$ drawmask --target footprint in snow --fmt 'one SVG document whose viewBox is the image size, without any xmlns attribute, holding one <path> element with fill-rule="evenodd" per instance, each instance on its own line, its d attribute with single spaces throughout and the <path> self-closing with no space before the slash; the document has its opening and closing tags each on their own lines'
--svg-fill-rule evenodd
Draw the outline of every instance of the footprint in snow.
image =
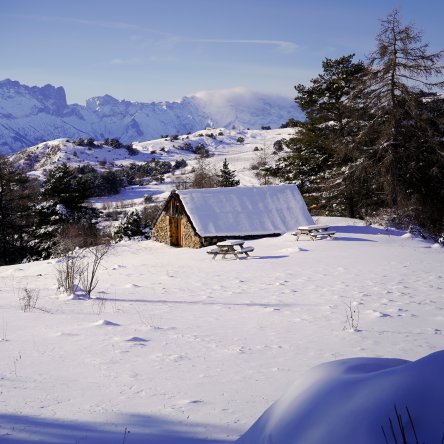
<svg viewBox="0 0 444 444">
<path fill-rule="evenodd" d="M 124 286 L 127 288 L 139 288 L 142 286 L 133 283 L 129 283 Z"/>
</svg>

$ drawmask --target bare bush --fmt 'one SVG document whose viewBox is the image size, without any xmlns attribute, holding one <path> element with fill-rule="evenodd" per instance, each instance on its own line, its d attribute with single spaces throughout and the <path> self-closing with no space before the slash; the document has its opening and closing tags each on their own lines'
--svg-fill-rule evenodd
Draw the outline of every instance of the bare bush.
<svg viewBox="0 0 444 444">
<path fill-rule="evenodd" d="M 152 204 L 154 205 L 145 205 L 140 212 L 142 223 L 145 227 L 152 228 L 155 221 L 161 212 L 163 207 L 162 206 L 157 204 Z"/>
<path fill-rule="evenodd" d="M 97 299 L 93 299 L 93 309 L 98 316 L 99 316 L 105 311 L 106 305 L 107 300 L 104 298 L 99 298 Z"/>
<path fill-rule="evenodd" d="M 359 309 L 358 305 L 352 304 L 351 300 L 346 306 L 346 311 L 345 309 L 346 317 L 346 325 L 344 326 L 344 330 L 352 331 L 356 332 L 360 330 L 358 330 L 360 316 Z"/>
<path fill-rule="evenodd" d="M 82 258 L 79 251 L 74 251 L 74 252 L 67 254 L 62 258 L 59 261 L 56 266 L 57 286 L 58 289 L 61 290 L 67 294 L 74 294 L 75 288 L 79 285 L 83 268 L 83 263 Z"/>
<path fill-rule="evenodd" d="M 206 159 L 202 157 L 197 159 L 197 163 L 191 183 L 189 188 L 213 188 L 217 186 L 217 181 L 218 179 L 217 174 L 212 165 L 210 165 Z"/>
<path fill-rule="evenodd" d="M 66 294 L 73 294 L 77 286 L 81 286 L 83 290 L 89 297 L 98 284 L 97 273 L 104 256 L 108 253 L 111 247 L 109 238 L 99 234 L 95 228 L 68 225 L 59 235 L 56 249 L 61 258 L 56 266 L 57 279 L 58 289 L 62 289 Z"/>
<path fill-rule="evenodd" d="M 20 307 L 23 312 L 29 312 L 33 311 L 36 307 L 39 297 L 39 291 L 35 289 L 31 289 L 26 287 L 22 289 L 19 297 L 19 301 Z"/>
<path fill-rule="evenodd" d="M 82 259 L 82 268 L 80 274 L 80 280 L 81 286 L 89 298 L 93 290 L 97 287 L 98 283 L 97 274 L 103 258 L 107 255 L 111 248 L 110 240 L 106 240 L 104 243 L 90 247 L 85 250 L 86 255 Z"/>
</svg>

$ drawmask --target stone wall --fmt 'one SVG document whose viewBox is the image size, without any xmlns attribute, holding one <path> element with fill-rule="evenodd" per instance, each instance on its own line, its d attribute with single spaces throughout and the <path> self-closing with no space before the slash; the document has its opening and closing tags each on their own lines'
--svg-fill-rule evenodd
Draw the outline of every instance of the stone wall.
<svg viewBox="0 0 444 444">
<path fill-rule="evenodd" d="M 181 232 L 182 236 L 181 242 L 181 246 L 191 248 L 202 248 L 202 243 L 201 238 L 195 233 L 194 229 L 189 220 L 187 216 L 181 216 Z M 171 240 L 170 239 L 169 216 L 166 213 L 162 213 L 158 219 L 156 224 L 153 228 L 152 235 L 152 239 L 158 242 L 164 243 L 170 245 Z"/>
<path fill-rule="evenodd" d="M 169 221 L 168 217 L 165 213 L 161 214 L 152 230 L 152 239 L 156 241 L 161 243 L 170 244 Z"/>
<path fill-rule="evenodd" d="M 182 242 L 182 247 L 195 248 L 202 248 L 202 242 L 200 236 L 197 235 L 193 227 L 189 221 L 188 217 L 182 217 L 181 220 Z"/>
</svg>

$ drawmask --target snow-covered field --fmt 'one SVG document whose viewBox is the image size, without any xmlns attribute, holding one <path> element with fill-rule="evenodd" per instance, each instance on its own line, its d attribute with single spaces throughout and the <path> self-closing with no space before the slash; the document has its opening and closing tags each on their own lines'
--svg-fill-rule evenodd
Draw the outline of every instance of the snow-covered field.
<svg viewBox="0 0 444 444">
<path fill-rule="evenodd" d="M 329 361 L 353 357 L 381 357 L 414 360 L 444 348 L 444 249 L 397 231 L 365 226 L 356 220 L 320 218 L 319 222 L 332 224 L 337 233 L 333 240 L 297 240 L 290 235 L 246 242 L 256 248 L 251 260 L 213 260 L 204 250 L 177 249 L 151 241 L 118 243 L 106 258 L 99 276 L 100 282 L 91 300 L 68 299 L 56 293 L 55 260 L 0 267 L 0 443 L 145 443 L 178 444 L 229 443 L 245 432 L 259 416 L 313 366 Z M 395 402 L 386 386 L 386 405 L 377 405 L 386 422 L 378 425 L 373 443 L 385 443 L 380 426 L 387 426 Z M 416 373 L 418 387 L 436 387 L 436 399 L 444 399 L 443 383 L 434 384 L 434 372 Z M 37 309 L 27 313 L 20 311 L 19 298 L 26 288 L 38 296 Z M 304 425 L 324 423 L 326 411 L 308 403 Z M 357 331 L 350 331 L 346 315 L 349 306 L 360 311 Z M 286 428 L 277 430 L 273 443 L 287 444 Z M 361 392 L 353 401 L 357 409 L 363 408 L 369 392 Z M 426 398 L 417 405 L 408 405 L 411 411 L 431 409 Z M 299 407 L 284 400 L 283 404 L 301 420 Z M 434 413 L 442 425 L 442 406 L 433 401 Z M 260 434 L 243 442 L 273 442 Z M 270 427 L 283 423 L 272 411 Z M 353 422 L 341 421 L 337 427 L 354 429 Z M 345 444 L 368 442 L 356 438 L 356 431 Z M 312 437 L 296 443 L 326 443 Z M 342 406 L 348 401 L 337 397 Z"/>
</svg>

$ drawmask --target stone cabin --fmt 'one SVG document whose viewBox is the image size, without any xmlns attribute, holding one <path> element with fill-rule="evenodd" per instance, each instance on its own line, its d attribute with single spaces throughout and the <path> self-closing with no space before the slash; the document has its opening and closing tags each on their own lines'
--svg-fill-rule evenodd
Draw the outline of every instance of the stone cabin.
<svg viewBox="0 0 444 444">
<path fill-rule="evenodd" d="M 296 230 L 298 226 L 313 224 L 313 220 L 296 185 L 285 185 L 200 189 L 195 189 L 172 191 L 165 204 L 161 213 L 153 224 L 152 239 L 176 247 L 198 248 L 214 244 L 221 240 L 229 238 L 241 238 L 248 239 L 279 235 Z"/>
</svg>

